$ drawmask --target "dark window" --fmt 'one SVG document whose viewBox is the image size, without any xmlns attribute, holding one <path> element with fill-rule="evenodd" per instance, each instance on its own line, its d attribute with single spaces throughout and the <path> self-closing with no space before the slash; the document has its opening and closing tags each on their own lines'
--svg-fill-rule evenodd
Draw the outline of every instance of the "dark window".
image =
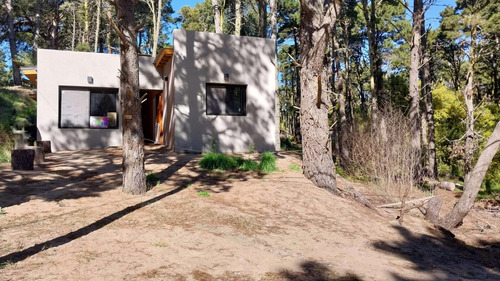
<svg viewBox="0 0 500 281">
<path fill-rule="evenodd" d="M 206 84 L 207 97 L 206 98 L 207 103 L 206 106 L 206 114 L 209 115 L 240 115 L 238 116 L 246 115 L 246 85 L 239 85 L 217 84 Z"/>
<path fill-rule="evenodd" d="M 90 89 L 68 88 L 64 88 L 60 90 L 60 107 L 59 128 L 118 128 L 117 101 L 117 89 Z"/>
</svg>

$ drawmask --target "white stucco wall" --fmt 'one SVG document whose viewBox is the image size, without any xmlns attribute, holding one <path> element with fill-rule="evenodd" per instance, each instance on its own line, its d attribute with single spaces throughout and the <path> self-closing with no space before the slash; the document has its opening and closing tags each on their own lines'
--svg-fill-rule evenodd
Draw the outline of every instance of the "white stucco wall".
<svg viewBox="0 0 500 281">
<path fill-rule="evenodd" d="M 79 128 L 74 129 L 64 128 L 58 128 L 59 108 L 59 88 L 66 86 L 97 88 L 119 88 L 119 72 L 120 64 L 119 55 L 64 51 L 39 49 L 37 60 L 37 116 L 38 140 L 51 140 L 52 151 L 100 148 L 111 146 L 118 146 L 122 145 L 121 124 L 119 119 L 120 128 L 116 129 L 101 129 Z M 162 80 L 160 75 L 153 65 L 153 57 L 139 57 L 140 67 L 140 89 L 153 89 L 162 90 L 163 86 Z M 87 82 L 87 76 L 93 76 L 93 85 Z M 118 101 L 117 108 L 120 118 L 121 112 Z"/>
<path fill-rule="evenodd" d="M 225 152 L 246 152 L 252 143 L 257 151 L 273 151 L 275 142 L 274 104 L 275 76 L 275 41 L 270 39 L 178 30 L 174 30 L 174 51 L 175 131 L 175 151 L 210 151 L 212 138 L 217 141 L 218 150 Z M 216 83 L 239 84 L 247 85 L 246 100 L 246 116 L 215 116 L 206 114 L 206 83 Z M 224 73 L 229 73 L 229 81 L 224 81 Z"/>
</svg>

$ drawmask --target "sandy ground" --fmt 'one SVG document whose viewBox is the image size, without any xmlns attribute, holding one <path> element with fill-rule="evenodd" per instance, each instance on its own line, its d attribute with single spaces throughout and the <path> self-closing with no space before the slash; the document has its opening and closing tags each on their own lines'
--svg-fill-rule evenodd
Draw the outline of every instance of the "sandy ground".
<svg viewBox="0 0 500 281">
<path fill-rule="evenodd" d="M 32 171 L 11 171 L 7 165 L 0 170 L 0 206 L 5 214 L 0 215 L 0 280 L 500 280 L 500 216 L 486 212 L 479 206 L 473 209 L 453 238 L 444 234 L 422 219 L 420 214 L 415 210 L 406 215 L 402 226 L 396 219 L 399 212 L 381 209 L 379 214 L 349 199 L 337 197 L 313 185 L 298 171 L 291 169 L 292 164 L 301 165 L 300 159 L 292 154 L 278 153 L 278 166 L 282 171 L 266 175 L 247 172 L 205 172 L 196 165 L 200 155 L 186 155 L 167 152 L 158 147 L 148 147 L 146 169 L 157 174 L 162 182 L 143 195 L 135 196 L 121 193 L 121 151 L 115 148 L 89 151 L 52 153 L 46 156 L 46 162 Z M 356 188 L 376 202 L 376 192 L 365 186 L 338 178 L 338 185 L 342 188 L 349 186 Z M 440 191 L 436 194 L 446 200 L 445 208 L 451 208 L 458 193 Z M 200 196 L 198 191 L 209 191 L 209 197 Z"/>
</svg>

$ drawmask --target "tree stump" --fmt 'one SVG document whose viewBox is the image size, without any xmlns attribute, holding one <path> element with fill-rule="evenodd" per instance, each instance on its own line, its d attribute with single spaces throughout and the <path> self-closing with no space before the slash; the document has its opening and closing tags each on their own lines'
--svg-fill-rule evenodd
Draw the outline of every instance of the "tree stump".
<svg viewBox="0 0 500 281">
<path fill-rule="evenodd" d="M 51 141 L 44 140 L 46 141 L 37 141 L 37 145 L 38 147 L 42 147 L 43 148 L 43 152 L 46 153 L 51 153 Z"/>
<path fill-rule="evenodd" d="M 35 152 L 34 163 L 38 165 L 44 162 L 45 161 L 45 157 L 44 148 L 39 146 L 27 146 L 29 147 L 25 147 L 25 149 L 33 149 Z"/>
<path fill-rule="evenodd" d="M 11 153 L 11 165 L 13 170 L 33 170 L 34 168 L 35 150 L 31 149 L 14 149 Z"/>
</svg>

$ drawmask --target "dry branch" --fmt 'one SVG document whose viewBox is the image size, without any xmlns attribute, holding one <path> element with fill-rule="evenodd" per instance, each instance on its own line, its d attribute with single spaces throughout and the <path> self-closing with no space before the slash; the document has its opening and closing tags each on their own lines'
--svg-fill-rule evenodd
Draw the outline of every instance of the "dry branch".
<svg viewBox="0 0 500 281">
<path fill-rule="evenodd" d="M 408 201 L 405 201 L 404 205 L 415 203 L 422 203 L 418 205 L 420 205 L 423 204 L 429 200 L 435 197 L 436 196 L 428 196 L 430 197 L 421 198 Z M 377 208 L 401 208 L 403 204 L 403 202 L 397 202 L 395 203 L 385 204 L 377 206 Z M 417 207 L 416 205 L 415 207 Z"/>
</svg>

